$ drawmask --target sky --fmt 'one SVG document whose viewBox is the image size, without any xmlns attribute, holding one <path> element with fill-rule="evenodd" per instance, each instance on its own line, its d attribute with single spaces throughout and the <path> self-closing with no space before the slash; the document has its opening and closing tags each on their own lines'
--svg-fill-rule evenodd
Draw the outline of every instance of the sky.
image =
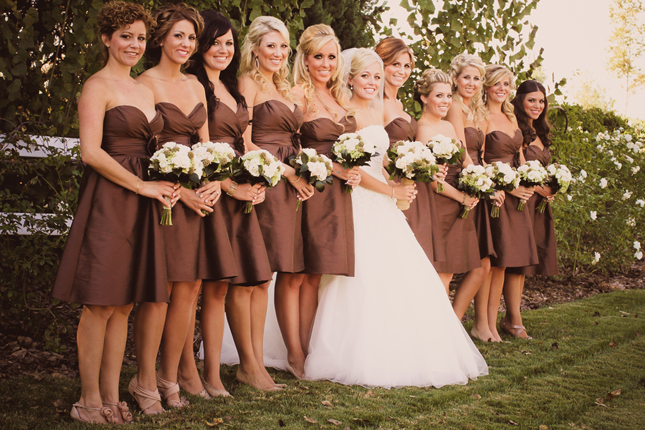
<svg viewBox="0 0 645 430">
<path fill-rule="evenodd" d="M 593 81 L 605 90 L 606 98 L 615 100 L 614 109 L 621 115 L 625 113 L 625 102 L 624 79 L 618 79 L 615 73 L 606 70 L 610 37 L 613 29 L 609 16 L 609 6 L 613 0 L 540 0 L 537 7 L 528 18 L 531 23 L 538 26 L 535 52 L 528 55 L 534 59 L 540 47 L 544 48 L 543 70 L 550 82 L 552 75 L 557 82 L 562 78 L 567 78 L 567 84 L 563 89 L 566 102 L 575 102 L 575 96 L 581 78 Z M 645 119 L 645 87 L 629 97 L 627 116 L 632 118 Z M 388 22 L 390 16 L 398 18 L 398 25 L 405 25 L 407 12 L 399 6 L 401 0 L 387 0 L 391 10 L 383 16 L 384 22 Z M 642 63 L 645 69 L 645 58 Z"/>
</svg>

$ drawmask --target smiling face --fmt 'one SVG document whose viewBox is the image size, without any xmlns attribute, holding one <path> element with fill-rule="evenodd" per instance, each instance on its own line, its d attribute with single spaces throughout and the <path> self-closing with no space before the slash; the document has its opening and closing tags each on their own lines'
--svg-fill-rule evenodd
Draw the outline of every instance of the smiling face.
<svg viewBox="0 0 645 430">
<path fill-rule="evenodd" d="M 525 95 L 522 105 L 523 109 L 527 116 L 533 120 L 537 120 L 540 116 L 544 110 L 546 101 L 544 94 L 540 91 L 535 91 Z"/>
<path fill-rule="evenodd" d="M 352 93 L 356 97 L 367 100 L 371 100 L 375 98 L 379 91 L 382 80 L 382 73 L 380 64 L 378 62 L 374 62 L 355 76 L 348 79 L 348 84 L 353 86 Z"/>
<path fill-rule="evenodd" d="M 326 84 L 334 74 L 337 68 L 338 62 L 337 44 L 332 40 L 323 45 L 319 52 L 312 55 L 307 55 L 304 61 L 304 63 L 308 70 L 312 80 L 315 84 L 316 82 Z"/>
<path fill-rule="evenodd" d="M 146 46 L 146 27 L 142 20 L 138 20 L 122 28 L 117 29 L 110 37 L 106 35 L 102 35 L 102 40 L 109 52 L 109 58 L 117 61 L 122 64 L 132 67 L 138 63 L 144 53 Z"/>
<path fill-rule="evenodd" d="M 252 51 L 257 57 L 259 61 L 259 69 L 262 74 L 269 75 L 278 72 L 287 59 L 289 54 L 289 44 L 278 31 L 271 31 L 263 36 L 260 41 L 259 46 Z"/>
<path fill-rule="evenodd" d="M 392 64 L 385 66 L 385 80 L 388 85 L 399 89 L 407 80 L 411 74 L 412 66 L 411 58 L 409 53 L 403 51 Z"/>
<path fill-rule="evenodd" d="M 479 69 L 473 66 L 468 66 L 463 68 L 460 74 L 454 80 L 454 82 L 457 87 L 458 94 L 465 100 L 469 100 L 480 90 L 482 83 L 482 78 Z"/>
<path fill-rule="evenodd" d="M 203 58 L 204 66 L 211 69 L 221 71 L 225 70 L 231 62 L 235 53 L 234 41 L 232 33 L 230 29 L 229 31 L 215 39 L 209 49 L 202 54 Z"/>
<path fill-rule="evenodd" d="M 509 97 L 511 89 L 510 79 L 508 76 L 504 76 L 496 83 L 485 91 L 489 101 L 499 103 L 503 103 Z"/>
<path fill-rule="evenodd" d="M 435 117 L 442 118 L 446 116 L 452 103 L 452 97 L 451 86 L 447 83 L 440 82 L 435 84 L 434 84 L 430 93 L 426 95 L 422 95 L 421 99 L 424 104 L 424 111 Z"/>
<path fill-rule="evenodd" d="M 185 64 L 195 50 L 196 44 L 196 35 L 194 26 L 189 20 L 183 20 L 177 22 L 173 25 L 161 44 L 162 54 L 173 62 L 180 64 Z"/>
</svg>

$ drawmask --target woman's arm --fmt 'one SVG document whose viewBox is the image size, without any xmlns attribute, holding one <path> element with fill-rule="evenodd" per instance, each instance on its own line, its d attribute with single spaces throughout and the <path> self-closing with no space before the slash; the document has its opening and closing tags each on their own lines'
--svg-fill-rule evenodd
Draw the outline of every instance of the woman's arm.
<svg viewBox="0 0 645 430">
<path fill-rule="evenodd" d="M 402 199 L 411 201 L 415 198 L 417 193 L 415 184 L 405 185 L 398 184 L 393 186 L 382 182 L 365 172 L 359 168 L 361 179 L 361 186 L 369 190 L 373 191 L 398 199 Z"/>
<path fill-rule="evenodd" d="M 475 197 L 473 197 L 457 189 L 448 183 L 444 183 L 444 191 L 438 194 L 448 197 L 471 209 L 475 207 L 480 200 Z M 431 186 L 436 193 L 437 187 L 437 182 L 432 182 Z"/>
<path fill-rule="evenodd" d="M 256 96 L 259 89 L 258 86 L 249 76 L 246 75 L 239 78 L 238 83 L 238 88 L 241 94 L 245 99 L 247 106 L 249 118 L 249 124 L 243 135 L 246 152 L 254 150 L 259 150 L 260 148 L 251 141 L 252 133 L 253 109 L 256 103 Z"/>
<path fill-rule="evenodd" d="M 465 137 L 465 125 L 463 117 L 463 112 L 461 108 L 461 103 L 457 102 L 453 102 L 450 108 L 446 117 L 446 120 L 452 124 L 453 126 L 458 140 L 462 142 L 466 142 Z"/>
</svg>

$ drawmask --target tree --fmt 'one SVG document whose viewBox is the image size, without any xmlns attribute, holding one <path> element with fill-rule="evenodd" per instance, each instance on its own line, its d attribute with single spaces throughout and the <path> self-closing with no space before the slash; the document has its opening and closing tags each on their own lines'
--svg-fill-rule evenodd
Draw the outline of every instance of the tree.
<svg viewBox="0 0 645 430">
<path fill-rule="evenodd" d="M 610 56 L 607 65 L 608 69 L 616 72 L 618 76 L 625 79 L 624 87 L 626 92 L 625 111 L 626 115 L 630 93 L 632 95 L 637 87 L 645 85 L 645 72 L 636 64 L 645 51 L 645 35 L 644 8 L 641 0 L 615 0 L 610 7 L 610 19 L 615 26 L 614 30 L 610 39 L 611 45 L 609 49 Z"/>
<path fill-rule="evenodd" d="M 598 108 L 605 112 L 609 112 L 613 110 L 615 102 L 612 98 L 606 99 L 607 90 L 596 82 L 587 74 L 575 73 L 579 79 L 576 83 L 576 90 L 574 94 L 575 101 L 585 109 Z"/>
</svg>

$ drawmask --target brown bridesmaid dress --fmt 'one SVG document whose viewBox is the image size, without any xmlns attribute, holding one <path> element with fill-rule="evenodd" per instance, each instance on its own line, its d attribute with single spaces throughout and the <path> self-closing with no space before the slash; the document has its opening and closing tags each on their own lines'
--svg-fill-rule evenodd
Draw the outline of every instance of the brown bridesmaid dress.
<svg viewBox="0 0 645 430">
<path fill-rule="evenodd" d="M 224 222 L 226 226 L 239 276 L 227 280 L 234 285 L 255 286 L 271 280 L 272 274 L 264 241 L 255 209 L 249 214 L 244 213 L 246 202 L 238 200 L 230 196 L 223 194 L 218 204 L 220 206 Z M 243 134 L 248 125 L 249 117 L 247 108 L 241 104 L 237 104 L 237 111 L 233 112 L 227 105 L 219 101 L 216 106 L 214 113 L 209 117 L 209 137 L 212 142 L 226 142 L 235 150 L 237 156 L 243 155 L 245 150 Z M 218 228 L 208 218 L 204 220 L 207 237 L 210 230 Z"/>
<path fill-rule="evenodd" d="M 172 211 L 173 226 L 163 226 L 167 254 L 168 282 L 193 282 L 199 280 L 220 280 L 238 275 L 237 270 L 219 202 L 213 206 L 214 212 L 202 218 L 180 201 L 175 206 Z M 189 146 L 199 141 L 199 130 L 207 119 L 207 113 L 203 103 L 197 104 L 193 110 L 187 115 L 173 103 L 163 102 L 156 105 L 164 119 L 164 127 L 159 137 L 159 147 L 167 141 Z M 204 229 L 207 221 L 210 226 L 209 230 Z"/>
<path fill-rule="evenodd" d="M 533 275 L 537 274 L 547 276 L 554 276 L 558 274 L 557 248 L 556 244 L 555 227 L 554 219 L 550 203 L 547 203 L 545 212 L 541 213 L 536 210 L 543 198 L 540 194 L 534 193 L 525 206 L 525 211 L 528 211 L 531 216 L 533 224 L 534 235 L 536 243 L 539 261 L 538 265 L 509 269 L 509 273 L 518 273 L 528 275 Z M 545 167 L 550 164 L 551 154 L 548 148 L 542 149 L 535 145 L 530 145 L 524 149 L 525 160 L 538 160 Z"/>
<path fill-rule="evenodd" d="M 411 202 L 409 209 L 403 212 L 417 240 L 425 252 L 429 260 L 433 263 L 446 260 L 446 244 L 439 220 L 439 214 L 434 192 L 431 187 L 430 183 L 417 182 L 417 198 Z M 417 121 L 413 118 L 409 121 L 402 117 L 397 117 L 384 128 L 389 136 L 391 146 L 398 141 L 404 140 L 415 141 L 417 132 Z"/>
<path fill-rule="evenodd" d="M 266 200 L 255 207 L 267 250 L 272 272 L 297 273 L 304 270 L 302 227 L 302 210 L 296 211 L 297 195 L 295 188 L 290 185 L 287 180 L 283 179 L 274 187 L 266 191 Z M 295 110 L 278 100 L 268 100 L 253 107 L 252 142 L 261 148 L 267 150 L 284 163 L 288 165 L 288 157 L 299 153 L 300 147 L 298 131 L 303 122 L 303 115 L 300 109 L 294 104 Z"/>
<path fill-rule="evenodd" d="M 121 306 L 134 302 L 167 302 L 168 298 L 164 241 L 159 223 L 161 216 L 161 202 L 141 196 L 110 181 L 90 167 L 86 165 L 80 187 L 78 206 L 60 263 L 52 294 L 56 299 L 88 305 Z M 150 123 L 144 113 L 134 106 L 122 105 L 113 108 L 105 112 L 101 147 L 123 167 L 143 180 L 148 180 L 147 170 L 148 160 L 155 146 L 156 136 L 163 129 L 163 120 L 159 112 Z"/>
<path fill-rule="evenodd" d="M 324 274 L 354 276 L 354 237 L 353 216 L 351 194 L 344 191 L 345 187 L 344 181 L 334 176 L 332 186 L 326 186 L 322 193 L 315 191 L 314 196 L 304 202 L 302 209 L 303 213 L 302 227 L 304 248 L 305 274 Z M 304 148 L 314 148 L 317 152 L 333 159 L 331 151 L 332 146 L 342 133 L 356 132 L 356 120 L 352 117 L 343 117 L 338 124 L 327 118 L 318 118 L 304 123 L 301 128 L 301 143 Z"/>
<path fill-rule="evenodd" d="M 494 249 L 490 225 L 489 208 L 487 203 L 481 200 L 474 209 L 470 211 L 469 217 L 472 216 L 474 221 L 479 243 L 480 258 L 484 258 L 496 255 Z M 473 127 L 465 127 L 465 132 L 466 144 L 468 152 L 475 165 L 482 165 L 481 154 L 481 150 L 485 140 L 483 132 Z"/>
<path fill-rule="evenodd" d="M 495 267 L 522 267 L 538 264 L 537 252 L 530 212 L 526 207 L 521 211 L 517 210 L 520 199 L 506 192 L 504 204 L 500 208 L 500 216 L 496 218 L 490 218 L 491 231 L 495 251 L 497 255 L 491 257 L 491 265 Z M 486 135 L 484 158 L 487 163 L 498 161 L 509 163 L 512 167 L 518 167 L 518 153 L 522 146 L 522 135 L 519 128 L 512 137 L 501 131 L 497 130 Z"/>
</svg>

